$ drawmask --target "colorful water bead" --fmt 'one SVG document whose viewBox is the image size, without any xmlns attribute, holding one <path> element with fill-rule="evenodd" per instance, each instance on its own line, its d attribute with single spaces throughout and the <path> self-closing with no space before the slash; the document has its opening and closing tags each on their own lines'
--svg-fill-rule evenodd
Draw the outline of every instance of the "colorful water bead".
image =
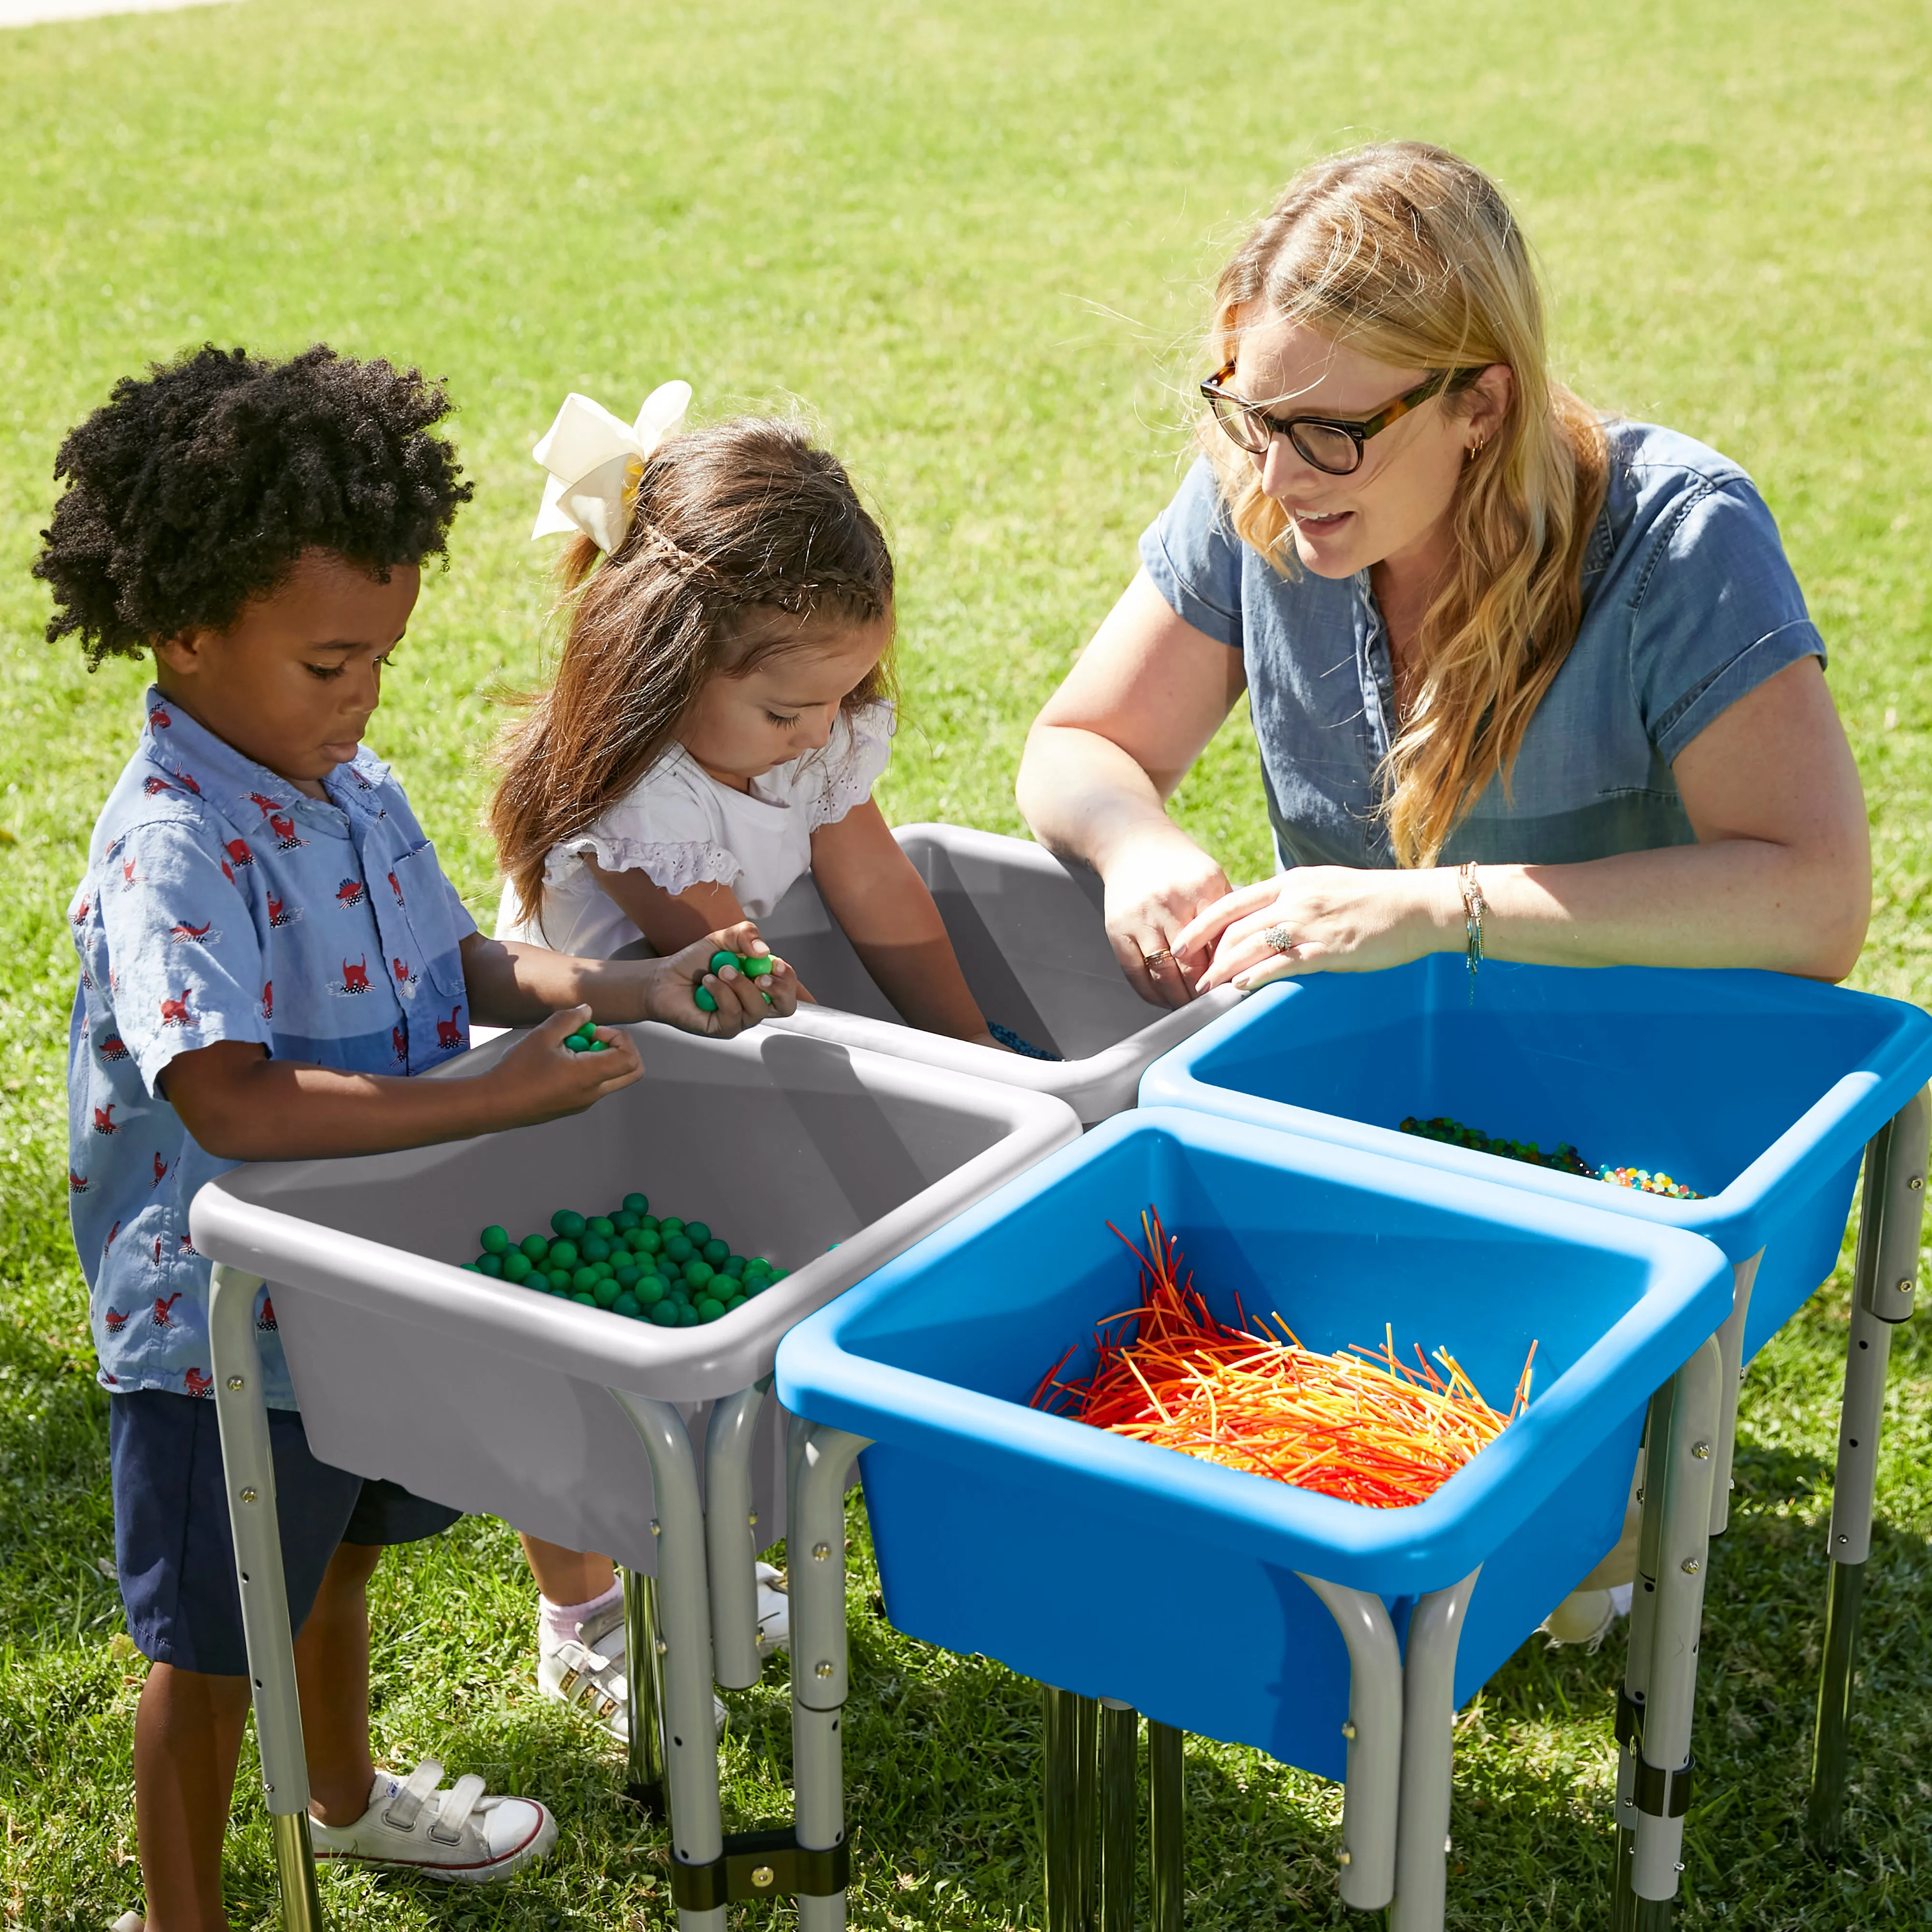
<svg viewBox="0 0 1932 1932">
<path fill-rule="evenodd" d="M 1594 1166 L 1585 1161 L 1573 1144 L 1560 1143 L 1552 1153 L 1544 1154 L 1538 1143 L 1496 1138 L 1446 1116 L 1424 1120 L 1410 1116 L 1400 1123 L 1400 1131 L 1594 1180 L 1671 1198 L 1695 1201 L 1706 1197 L 1666 1174 L 1628 1166 Z"/>
</svg>

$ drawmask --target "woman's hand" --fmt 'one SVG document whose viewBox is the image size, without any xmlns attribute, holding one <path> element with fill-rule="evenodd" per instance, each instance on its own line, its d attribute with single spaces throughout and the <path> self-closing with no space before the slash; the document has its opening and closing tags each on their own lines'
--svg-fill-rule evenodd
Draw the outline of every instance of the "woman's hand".
<svg viewBox="0 0 1932 1932">
<path fill-rule="evenodd" d="M 1179 1007 L 1194 994 L 1189 978 L 1164 957 L 1180 930 L 1228 890 L 1226 874 L 1168 818 L 1165 806 L 1238 699 L 1246 683 L 1241 652 L 1208 636 L 1177 616 L 1144 571 L 1138 573 L 1034 724 L 1016 783 L 1016 800 L 1034 835 L 1050 851 L 1091 867 L 1105 882 L 1106 927 L 1124 974 L 1143 998 L 1159 1006 Z"/>
<path fill-rule="evenodd" d="M 771 951 L 751 922 L 745 922 L 710 934 L 667 958 L 637 962 L 635 969 L 644 984 L 645 1017 L 710 1037 L 730 1038 L 766 1018 L 789 1016 L 796 1009 L 800 990 L 795 975 L 783 961 L 775 961 L 770 974 L 754 977 L 730 965 L 713 974 L 709 962 L 720 950 L 746 956 L 766 956 Z M 706 1013 L 696 1004 L 695 990 L 701 983 L 716 1004 L 716 1011 Z"/>
<path fill-rule="evenodd" d="M 1174 950 L 1198 980 L 1197 992 L 1232 982 L 1246 992 L 1282 976 L 1317 970 L 1374 970 L 1402 964 L 1443 948 L 1450 935 L 1461 935 L 1464 920 L 1460 892 L 1453 868 L 1406 871 L 1298 866 L 1278 877 L 1230 895 L 1202 914 L 1178 937 Z"/>
<path fill-rule="evenodd" d="M 1106 930 L 1123 973 L 1142 998 L 1156 1006 L 1184 1006 L 1200 988 L 1192 984 L 1206 956 L 1204 952 L 1190 972 L 1182 956 L 1181 935 L 1229 893 L 1228 881 L 1218 863 L 1171 824 L 1145 831 L 1114 849 L 1103 874 Z"/>
</svg>

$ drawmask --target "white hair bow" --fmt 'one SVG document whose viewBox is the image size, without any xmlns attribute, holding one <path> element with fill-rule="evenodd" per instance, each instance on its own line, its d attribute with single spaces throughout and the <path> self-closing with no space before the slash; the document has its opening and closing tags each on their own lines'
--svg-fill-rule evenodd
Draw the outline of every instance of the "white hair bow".
<svg viewBox="0 0 1932 1932">
<path fill-rule="evenodd" d="M 620 546 L 632 523 L 636 493 L 645 461 L 662 441 L 681 426 L 693 394 L 689 383 L 675 380 L 658 386 L 645 400 L 634 425 L 627 425 L 596 402 L 574 392 L 567 396 L 550 427 L 532 452 L 535 460 L 550 472 L 531 537 L 575 530 L 589 536 L 607 555 Z"/>
</svg>

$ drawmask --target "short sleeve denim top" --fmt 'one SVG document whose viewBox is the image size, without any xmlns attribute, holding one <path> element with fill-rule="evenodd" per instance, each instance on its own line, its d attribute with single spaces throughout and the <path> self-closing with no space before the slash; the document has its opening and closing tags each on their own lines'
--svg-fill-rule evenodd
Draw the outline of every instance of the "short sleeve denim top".
<svg viewBox="0 0 1932 1932">
<path fill-rule="evenodd" d="M 1528 725 L 1511 774 L 1511 797 L 1492 779 L 1450 838 L 1442 862 L 1562 863 L 1695 842 L 1670 766 L 1679 752 L 1729 706 L 1792 661 L 1825 653 L 1765 502 L 1738 465 L 1694 440 L 1652 425 L 1608 424 L 1610 465 L 1606 501 L 1584 558 L 1585 614 L 1573 647 Z M 1177 614 L 1210 637 L 1243 652 L 1279 862 L 1386 868 L 1394 863 L 1378 807 L 1378 772 L 1390 743 L 1395 707 L 1387 634 L 1365 572 L 1348 580 L 1282 575 L 1233 532 L 1209 464 L 1201 460 L 1140 543 L 1141 561 Z"/>
<path fill-rule="evenodd" d="M 140 743 L 94 828 L 87 872 L 68 910 L 80 968 L 68 1052 L 69 1184 L 72 1230 L 87 1281 L 100 1383 L 112 1391 L 158 1389 L 205 1396 L 212 1390 L 207 1334 L 209 1263 L 192 1246 L 188 1210 L 199 1187 L 232 1166 L 196 1144 L 156 1084 L 174 1057 L 222 1040 L 258 1043 L 274 1056 L 361 1073 L 416 1074 L 445 1063 L 470 1044 L 461 943 L 475 929 L 393 776 L 365 748 L 323 781 L 326 800 L 310 798 L 210 733 L 151 688 Z M 266 1298 L 257 1315 L 267 1400 L 275 1407 L 296 1406 Z"/>
</svg>

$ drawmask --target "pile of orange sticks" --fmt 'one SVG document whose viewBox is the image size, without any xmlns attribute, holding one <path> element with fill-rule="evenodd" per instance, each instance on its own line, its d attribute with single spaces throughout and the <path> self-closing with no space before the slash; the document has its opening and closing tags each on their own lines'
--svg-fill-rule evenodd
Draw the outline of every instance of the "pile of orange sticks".
<svg viewBox="0 0 1932 1932">
<path fill-rule="evenodd" d="M 1070 1348 L 1035 1390 L 1031 1405 L 1116 1433 L 1371 1508 L 1400 1508 L 1424 1501 L 1516 1418 L 1529 1399 L 1534 1342 L 1507 1414 L 1490 1406 L 1452 1356 L 1438 1348 L 1439 1373 L 1417 1348 L 1414 1367 L 1396 1357 L 1391 1328 L 1380 1352 L 1359 1346 L 1330 1357 L 1306 1350 L 1276 1315 L 1282 1341 L 1258 1324 L 1252 1331 L 1237 1294 L 1242 1328 L 1229 1328 L 1211 1317 L 1190 1274 L 1180 1280 L 1179 1250 L 1151 1208 L 1142 1218 L 1145 1252 L 1108 1223 L 1140 1262 L 1142 1304 L 1106 1318 L 1096 1329 L 1096 1364 L 1089 1377 L 1070 1384 L 1059 1378 L 1076 1350 Z"/>
</svg>

